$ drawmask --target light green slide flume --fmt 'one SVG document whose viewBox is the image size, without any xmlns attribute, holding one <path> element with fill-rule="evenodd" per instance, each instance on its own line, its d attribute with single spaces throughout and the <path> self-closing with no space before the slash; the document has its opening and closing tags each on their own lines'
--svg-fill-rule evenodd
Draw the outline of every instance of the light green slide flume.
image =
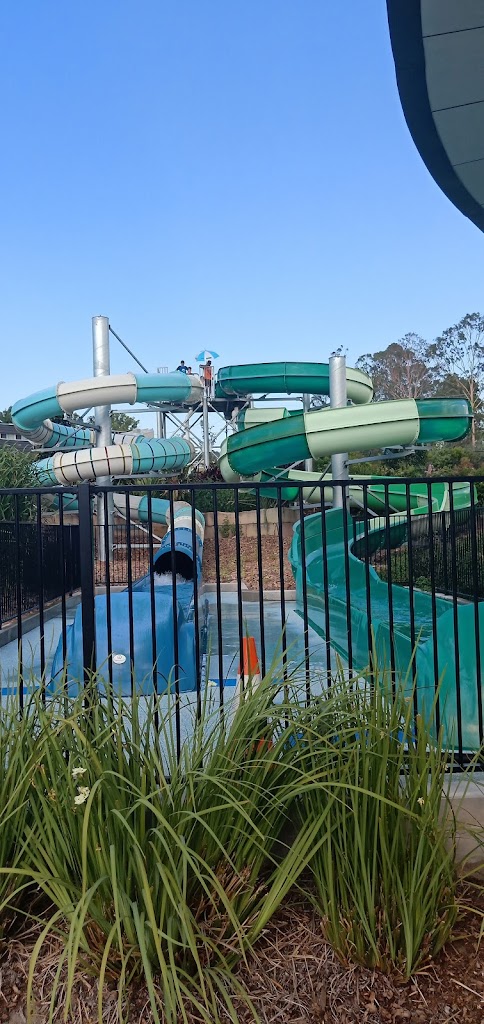
<svg viewBox="0 0 484 1024">
<path fill-rule="evenodd" d="M 368 665 L 369 631 L 368 604 L 371 609 L 371 623 L 380 660 L 389 664 L 392 652 L 396 671 L 405 679 L 415 647 L 419 711 L 431 709 L 437 679 L 443 677 L 440 707 L 446 742 L 473 750 L 479 743 L 476 649 L 476 620 L 480 625 L 481 677 L 484 681 L 484 604 L 480 604 L 477 616 L 472 605 L 455 607 L 441 596 L 433 602 L 430 594 L 393 584 L 390 588 L 371 566 L 365 566 L 365 548 L 388 550 L 407 544 L 413 516 L 449 510 L 449 485 L 439 480 L 413 484 L 409 488 L 392 478 L 370 477 L 367 492 L 368 508 L 378 515 L 364 539 L 364 527 L 357 527 L 355 540 L 350 515 L 337 508 L 326 513 L 326 551 L 327 581 L 323 571 L 321 513 L 305 519 L 303 552 L 300 523 L 296 524 L 290 555 L 299 609 L 306 591 L 309 624 L 345 659 L 350 658 L 354 669 L 362 670 Z M 342 452 L 460 440 L 469 432 L 472 418 L 469 403 L 462 397 L 373 403 L 371 381 L 363 373 L 347 369 L 348 397 L 354 404 L 342 409 L 323 408 L 305 412 L 282 409 L 246 409 L 238 414 L 238 432 L 225 442 L 219 464 L 225 480 L 267 481 L 269 495 L 271 480 L 284 481 L 283 497 L 286 501 L 297 496 L 297 489 L 290 486 L 291 481 L 307 481 L 304 498 L 315 503 L 332 500 L 332 489 L 325 485 L 326 476 L 288 467 L 311 457 L 325 459 Z M 227 368 L 219 372 L 217 387 L 219 395 L 231 396 L 307 393 L 329 394 L 329 367 L 324 364 L 289 363 Z M 454 509 L 467 508 L 470 503 L 470 484 L 458 481 L 451 486 Z M 348 483 L 348 498 L 361 506 L 363 489 L 353 477 Z M 460 735 L 457 727 L 459 702 L 462 710 Z M 349 600 L 345 583 L 349 573 Z M 389 629 L 390 613 L 393 618 L 393 630 Z"/>
<path fill-rule="evenodd" d="M 95 429 L 81 425 L 76 426 L 55 422 L 50 417 L 69 416 L 81 409 L 114 404 L 163 403 L 177 402 L 187 407 L 197 405 L 201 400 L 203 388 L 198 376 L 175 371 L 167 374 L 131 373 L 101 376 L 56 385 L 17 401 L 12 408 L 12 420 L 33 445 L 54 451 L 52 455 L 35 463 L 34 468 L 39 484 L 48 486 L 61 484 L 66 486 L 109 476 L 149 475 L 153 471 L 169 474 L 177 473 L 189 464 L 193 456 L 192 446 L 186 439 L 177 437 L 157 439 L 134 433 L 114 434 L 112 445 L 98 446 Z M 169 501 L 153 498 L 151 505 L 152 521 L 164 523 L 169 522 Z M 130 518 L 142 522 L 148 519 L 146 500 L 129 495 Z M 177 501 L 174 515 L 175 519 L 186 517 L 186 503 Z M 127 510 L 125 501 L 115 496 L 114 501 L 120 515 Z M 74 499 L 64 499 L 66 509 L 74 510 L 76 506 Z"/>
<path fill-rule="evenodd" d="M 470 426 L 470 409 L 466 399 L 453 398 L 372 402 L 373 390 L 371 379 L 361 371 L 347 367 L 347 396 L 354 404 L 344 409 L 323 408 L 303 413 L 297 410 L 256 408 L 240 411 L 238 418 L 239 430 L 223 444 L 219 467 L 226 482 L 236 482 L 242 479 L 301 481 L 311 484 L 323 484 L 327 476 L 318 473 L 310 474 L 299 469 L 285 469 L 310 458 L 330 458 L 332 454 L 354 450 L 364 452 L 369 449 L 458 440 L 466 436 Z M 314 395 L 329 395 L 329 364 L 305 363 L 267 363 L 223 368 L 218 373 L 216 393 L 219 397 L 241 397 L 257 395 L 308 393 Z M 308 486 L 304 493 L 305 501 L 320 503 L 320 488 Z M 381 510 L 381 477 L 376 477 L 374 509 Z M 357 501 L 361 500 L 361 489 L 353 477 L 351 492 Z M 283 496 L 287 501 L 297 492 L 287 489 Z M 371 508 L 373 504 L 373 486 L 367 493 Z M 331 501 L 332 489 L 326 488 L 326 500 Z"/>
</svg>

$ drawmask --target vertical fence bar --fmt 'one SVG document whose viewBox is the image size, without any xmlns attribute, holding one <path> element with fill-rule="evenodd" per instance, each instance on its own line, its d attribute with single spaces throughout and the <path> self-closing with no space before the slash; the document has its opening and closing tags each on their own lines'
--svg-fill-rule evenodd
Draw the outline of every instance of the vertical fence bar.
<svg viewBox="0 0 484 1024">
<path fill-rule="evenodd" d="M 277 515 L 278 537 L 278 559 L 279 563 L 280 599 L 281 625 L 282 633 L 282 654 L 283 674 L 284 682 L 286 682 L 288 677 L 287 646 L 286 623 L 285 588 L 284 563 L 283 521 L 282 508 L 282 491 L 280 483 L 277 487 Z M 287 687 L 284 698 L 287 699 Z"/>
<path fill-rule="evenodd" d="M 158 689 L 157 645 L 156 626 L 156 604 L 154 570 L 153 530 L 152 495 L 151 488 L 147 490 L 147 508 L 149 539 L 149 562 L 150 596 L 151 632 L 152 652 L 152 679 L 154 707 L 154 723 L 156 731 L 158 734 L 159 722 L 157 697 Z"/>
<path fill-rule="evenodd" d="M 46 700 L 45 679 L 45 628 L 44 605 L 44 577 L 43 554 L 42 519 L 41 496 L 38 492 L 36 498 L 36 521 L 38 576 L 39 614 L 40 667 L 41 673 L 41 693 L 44 704 Z"/>
<path fill-rule="evenodd" d="M 412 654 L 412 669 L 414 712 L 418 714 L 418 696 L 416 682 L 416 663 L 417 659 L 416 644 L 415 615 L 414 584 L 413 545 L 410 494 L 410 484 L 406 482 L 405 487 L 407 530 L 408 587 L 409 600 L 410 639 Z"/>
<path fill-rule="evenodd" d="M 202 710 L 201 691 L 201 661 L 200 638 L 199 607 L 198 552 L 198 541 L 196 511 L 196 492 L 193 488 L 190 490 L 191 512 L 192 548 L 193 552 L 193 585 L 194 619 L 195 661 L 196 683 L 196 698 L 197 718 L 200 719 Z"/>
<path fill-rule="evenodd" d="M 429 565 L 431 588 L 431 607 L 433 662 L 434 670 L 434 685 L 435 693 L 438 694 L 439 682 L 438 636 L 437 635 L 437 617 L 436 596 L 435 553 L 434 549 L 435 543 L 433 515 L 433 508 L 432 487 L 430 482 L 427 486 L 428 508 L 429 508 L 428 521 L 429 559 Z M 438 734 L 440 727 L 440 698 L 437 696 L 435 711 L 436 732 Z"/>
<path fill-rule="evenodd" d="M 61 496 L 59 507 L 59 533 L 60 539 L 59 550 L 59 554 L 61 570 L 61 620 L 62 640 L 63 662 L 65 664 L 67 653 L 67 629 L 66 588 L 66 567 L 65 544 L 64 504 Z"/>
<path fill-rule="evenodd" d="M 363 492 L 364 533 L 365 567 L 366 605 L 367 622 L 369 663 L 370 673 L 373 671 L 373 643 L 372 620 L 371 591 L 370 558 L 369 533 L 368 485 L 366 481 L 362 482 Z"/>
<path fill-rule="evenodd" d="M 238 486 L 236 485 L 234 489 L 235 536 L 236 552 L 236 574 L 237 596 L 238 631 L 239 641 L 239 660 L 241 671 L 241 693 L 244 689 L 244 663 L 243 640 L 244 635 L 243 616 L 242 581 L 241 551 L 240 548 L 240 514 Z M 250 672 L 250 665 L 247 670 Z"/>
<path fill-rule="evenodd" d="M 264 590 L 262 549 L 261 526 L 261 501 L 260 490 L 258 487 L 255 492 L 256 508 L 257 555 L 258 571 L 259 605 L 260 646 L 261 648 L 261 666 L 262 676 L 264 677 L 266 673 L 265 629 L 264 618 Z"/>
<path fill-rule="evenodd" d="M 173 489 L 170 485 L 169 494 L 169 514 L 170 536 L 170 547 L 172 578 L 172 615 L 174 671 L 175 701 L 176 754 L 178 761 L 181 755 L 181 730 L 180 697 L 179 656 L 178 615 L 177 586 L 176 558 L 174 500 Z"/>
<path fill-rule="evenodd" d="M 390 665 L 392 682 L 392 691 L 395 695 L 396 676 L 395 653 L 394 620 L 393 591 L 393 584 L 392 577 L 393 573 L 392 562 L 391 531 L 390 516 L 389 493 L 389 485 L 386 481 L 384 485 L 384 500 L 385 508 L 384 512 L 385 524 L 386 557 L 387 569 L 388 610 L 389 622 Z"/>
<path fill-rule="evenodd" d="M 350 541 L 349 536 L 346 490 L 342 484 L 338 484 L 333 481 L 332 484 L 333 488 L 339 486 L 340 490 L 344 493 L 342 499 L 342 514 L 344 549 L 345 590 L 346 602 L 346 620 L 347 632 L 349 677 L 351 678 L 353 673 L 353 648 L 352 625 L 352 611 L 349 562 L 349 545 Z"/>
<path fill-rule="evenodd" d="M 224 678 L 223 655 L 223 636 L 222 613 L 221 590 L 220 565 L 219 532 L 217 488 L 215 484 L 212 488 L 212 492 L 214 523 L 214 542 L 215 564 L 215 583 L 218 653 L 219 691 L 219 701 L 221 710 L 223 710 L 224 698 Z M 210 673 L 210 664 L 207 669 Z"/>
<path fill-rule="evenodd" d="M 133 590 L 131 531 L 131 518 L 128 492 L 125 499 L 125 517 L 126 539 L 127 579 L 128 604 L 129 634 L 130 683 L 131 697 L 133 695 L 135 684 L 135 658 L 134 635 L 134 613 Z"/>
<path fill-rule="evenodd" d="M 447 514 L 445 511 L 440 514 L 441 522 L 442 554 L 442 560 L 443 582 L 442 589 L 445 594 L 449 594 L 449 580 L 448 561 L 447 538 L 447 524 L 446 526 Z"/>
<path fill-rule="evenodd" d="M 455 672 L 456 698 L 457 724 L 458 746 L 458 764 L 463 765 L 462 707 L 461 700 L 460 671 L 459 636 L 458 613 L 457 578 L 455 523 L 455 511 L 452 481 L 449 486 L 449 502 L 451 558 L 451 569 L 453 616 Z"/>
<path fill-rule="evenodd" d="M 319 489 L 320 495 L 321 519 L 322 566 L 322 576 L 324 599 L 324 609 L 326 660 L 326 672 L 327 676 L 326 681 L 328 687 L 330 687 L 332 682 L 331 639 L 331 625 L 330 620 L 329 597 L 328 562 L 327 537 L 327 528 L 324 495 L 324 486 L 321 485 Z"/>
<path fill-rule="evenodd" d="M 82 623 L 84 686 L 89 688 L 92 678 L 92 673 L 96 667 L 95 618 L 95 589 L 93 560 L 94 556 L 93 545 L 93 527 L 91 509 L 91 488 L 88 482 L 79 485 L 77 489 L 79 520 L 81 595 L 81 615 Z"/>
<path fill-rule="evenodd" d="M 479 569 L 476 527 L 476 510 L 474 488 L 471 480 L 470 485 L 470 516 L 471 538 L 472 578 L 472 582 L 474 613 L 474 621 L 476 665 L 477 708 L 478 714 L 479 742 L 482 744 L 484 738 L 482 696 L 481 648 L 480 641 L 479 588 L 478 567 Z"/>
<path fill-rule="evenodd" d="M 110 520 L 108 498 L 108 493 L 106 491 L 98 497 L 97 506 L 99 510 L 101 499 L 103 502 L 103 524 L 98 526 L 98 534 L 101 530 L 104 532 L 105 576 L 106 617 L 107 637 L 108 667 L 108 679 L 111 690 L 113 684 L 112 643 L 112 619 L 111 596 L 111 565 L 113 558 L 113 554 L 112 533 L 113 529 L 110 525 Z"/>
<path fill-rule="evenodd" d="M 300 520 L 301 554 L 302 589 L 303 607 L 303 624 L 304 646 L 305 679 L 306 699 L 306 704 L 309 705 L 311 697 L 310 675 L 309 634 L 307 588 L 306 554 L 305 531 L 303 493 L 303 488 L 299 486 L 298 500 Z"/>
<path fill-rule="evenodd" d="M 23 598 L 22 591 L 23 567 L 21 555 L 21 534 L 20 512 L 19 495 L 17 492 L 14 496 L 15 515 L 14 513 L 15 533 L 15 555 L 16 577 L 16 606 L 18 661 L 18 668 L 17 673 L 18 683 L 19 705 L 21 711 L 23 711 L 24 701 L 23 664 L 23 636 L 22 603 Z"/>
</svg>

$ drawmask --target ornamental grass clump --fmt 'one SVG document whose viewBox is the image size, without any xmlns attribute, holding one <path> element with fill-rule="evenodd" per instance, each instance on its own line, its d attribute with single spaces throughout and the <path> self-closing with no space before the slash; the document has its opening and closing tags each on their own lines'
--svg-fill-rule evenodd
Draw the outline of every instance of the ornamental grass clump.
<svg viewBox="0 0 484 1024">
<path fill-rule="evenodd" d="M 342 785 L 321 825 L 320 842 L 309 861 L 316 892 L 315 903 L 321 915 L 324 933 L 344 962 L 354 961 L 388 972 L 396 970 L 405 980 L 435 956 L 450 937 L 458 913 L 455 835 L 455 821 L 445 803 L 453 757 L 443 750 L 441 734 L 436 740 L 433 722 L 435 704 L 426 719 L 414 714 L 413 690 L 407 679 L 392 692 L 391 674 L 375 666 L 367 678 L 348 684 L 342 674 L 334 683 L 330 699 L 338 719 L 346 724 L 333 735 L 333 756 Z M 302 828 L 318 820 L 325 803 L 325 794 L 316 787 L 304 790 L 296 806 Z M 309 755 L 314 764 L 327 755 L 327 736 L 318 740 L 313 731 Z"/>
<path fill-rule="evenodd" d="M 124 1020 L 130 994 L 142 986 L 157 1024 L 237 1022 L 242 1001 L 255 1022 L 258 1017 L 236 971 L 293 888 L 319 910 L 324 934 L 344 962 L 359 962 L 407 978 L 437 954 L 451 934 L 457 913 L 454 819 L 445 802 L 453 762 L 432 730 L 433 708 L 415 719 L 412 687 L 407 680 L 393 692 L 389 675 L 374 665 L 367 677 L 347 679 L 341 666 L 330 688 L 306 704 L 306 681 L 284 680 L 276 664 L 256 689 L 249 685 L 241 703 L 225 694 L 225 706 L 213 712 L 213 688 L 207 686 L 200 708 L 172 695 L 119 699 L 94 683 L 77 697 L 62 694 L 44 704 L 38 695 L 20 718 L 17 709 L 0 724 L 2 855 L 0 875 L 4 905 L 29 885 L 36 885 L 45 899 L 35 925 L 41 928 L 30 962 L 28 1002 L 33 1013 L 36 969 L 53 935 L 62 947 L 52 993 L 50 1021 L 68 1015 L 78 971 L 91 972 L 98 980 L 98 1020 L 117 991 L 117 1019 Z"/>
<path fill-rule="evenodd" d="M 235 1022 L 234 995 L 243 995 L 232 972 L 307 864 L 315 829 L 306 827 L 291 845 L 282 836 L 303 778 L 300 746 L 287 743 L 287 722 L 298 715 L 298 701 L 273 704 L 280 685 L 269 677 L 224 721 L 204 703 L 200 719 L 193 715 L 192 730 L 178 753 L 173 723 L 177 712 L 175 698 L 110 700 L 93 692 L 86 700 L 63 700 L 43 713 L 53 727 L 44 729 L 44 784 L 32 792 L 32 820 L 25 845 L 33 876 L 56 910 L 40 937 L 31 963 L 30 989 L 43 943 L 51 931 L 66 930 L 65 952 L 59 963 L 58 982 L 67 972 L 67 1005 L 79 961 L 99 976 L 99 1019 L 105 982 L 117 980 L 120 1012 L 127 983 L 138 977 L 146 982 L 154 1019 L 174 1024 L 196 1011 L 201 1021 L 218 1021 L 220 1004 Z M 330 806 L 333 769 L 319 766 L 315 773 Z"/>
<path fill-rule="evenodd" d="M 21 872 L 24 860 L 24 845 L 30 822 L 29 793 L 42 777 L 42 765 L 41 758 L 42 742 L 37 712 L 38 702 L 37 697 L 27 697 L 23 713 L 19 712 L 18 698 L 8 696 L 3 698 L 0 717 L 0 935 L 4 934 L 13 911 L 22 905 L 22 892 L 30 886 L 30 879 L 26 879 Z"/>
</svg>

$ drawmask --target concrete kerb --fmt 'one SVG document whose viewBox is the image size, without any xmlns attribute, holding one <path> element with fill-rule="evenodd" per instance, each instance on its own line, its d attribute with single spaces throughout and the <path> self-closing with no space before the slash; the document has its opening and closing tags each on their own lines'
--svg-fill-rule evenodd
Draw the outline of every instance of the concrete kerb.
<svg viewBox="0 0 484 1024">
<path fill-rule="evenodd" d="M 458 865 L 462 874 L 472 872 L 484 879 L 484 772 L 474 772 L 471 779 L 463 772 L 453 774 L 449 787 L 449 797 L 452 810 L 456 817 L 457 832 L 456 837 Z M 475 839 L 479 833 L 481 838 L 480 844 Z"/>
<path fill-rule="evenodd" d="M 260 591 L 249 589 L 245 583 L 241 583 L 241 589 L 244 602 L 255 603 L 259 603 L 260 597 Z M 280 590 L 263 590 L 262 595 L 264 602 L 276 602 L 280 603 L 282 595 Z M 236 582 L 227 582 L 219 584 L 220 593 L 238 593 L 238 587 Z M 284 602 L 294 601 L 296 597 L 296 589 L 288 589 L 284 591 Z M 217 584 L 213 582 L 208 583 L 204 583 L 203 592 L 212 594 L 217 592 Z"/>
</svg>

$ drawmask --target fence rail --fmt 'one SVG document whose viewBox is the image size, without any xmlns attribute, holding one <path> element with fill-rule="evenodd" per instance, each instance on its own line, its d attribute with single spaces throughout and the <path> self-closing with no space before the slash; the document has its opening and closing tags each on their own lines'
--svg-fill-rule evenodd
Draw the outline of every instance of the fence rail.
<svg viewBox="0 0 484 1024">
<path fill-rule="evenodd" d="M 484 562 L 484 509 L 478 506 L 472 480 L 390 480 L 379 483 L 359 481 L 357 488 L 338 481 L 314 484 L 307 506 L 307 486 L 278 482 L 252 485 L 190 484 L 147 487 L 131 506 L 129 488 L 106 488 L 85 484 L 70 489 L 68 503 L 61 488 L 2 491 L 16 510 L 14 522 L 0 523 L 0 604 L 2 619 L 16 618 L 19 642 L 16 668 L 27 675 L 26 647 L 33 649 L 32 662 L 48 693 L 58 686 L 77 687 L 96 665 L 106 682 L 126 693 L 174 690 L 176 697 L 175 729 L 180 749 L 189 708 L 199 709 L 203 698 L 221 706 L 233 697 L 248 634 L 255 639 L 262 675 L 271 668 L 280 685 L 297 678 L 306 701 L 325 692 L 338 666 L 353 682 L 361 672 L 384 665 L 394 683 L 407 677 L 416 712 L 431 714 L 462 765 L 483 740 Z M 180 526 L 170 531 L 160 522 L 159 499 L 171 524 L 181 497 L 187 504 Z M 124 495 L 126 514 L 109 522 L 111 490 Z M 57 525 L 42 522 L 46 496 L 55 497 L 59 507 Z M 342 488 L 344 509 L 322 512 L 334 488 Z M 28 633 L 24 613 L 39 608 L 39 634 Z M 44 611 L 48 602 L 59 600 L 59 622 L 51 628 Z M 0 647 L 0 667 L 12 664 L 11 646 Z M 104 525 L 98 525 L 94 515 L 99 495 L 104 505 Z M 32 522 L 21 522 L 21 509 L 34 507 L 38 513 Z M 74 505 L 77 501 L 77 523 L 65 522 Z M 207 517 L 203 550 L 201 507 Z M 397 487 L 400 512 L 394 512 Z M 66 599 L 73 593 L 73 611 Z"/>
</svg>

